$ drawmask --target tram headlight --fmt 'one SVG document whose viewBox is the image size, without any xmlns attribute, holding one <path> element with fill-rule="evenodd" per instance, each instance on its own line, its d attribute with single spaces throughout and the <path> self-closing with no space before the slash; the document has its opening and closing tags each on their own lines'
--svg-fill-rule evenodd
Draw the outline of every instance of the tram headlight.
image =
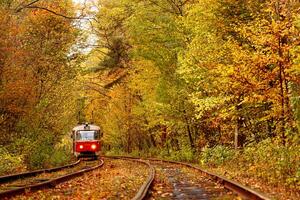
<svg viewBox="0 0 300 200">
<path fill-rule="evenodd" d="M 79 148 L 82 149 L 83 149 L 83 145 L 80 145 Z"/>
<path fill-rule="evenodd" d="M 92 144 L 91 147 L 91 149 L 95 150 L 97 146 L 94 144 Z"/>
</svg>

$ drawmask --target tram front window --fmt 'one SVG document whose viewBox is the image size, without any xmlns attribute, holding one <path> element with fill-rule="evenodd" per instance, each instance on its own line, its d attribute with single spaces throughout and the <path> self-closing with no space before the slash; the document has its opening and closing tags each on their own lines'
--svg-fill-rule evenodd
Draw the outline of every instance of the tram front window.
<svg viewBox="0 0 300 200">
<path fill-rule="evenodd" d="M 96 131 L 78 131 L 76 135 L 76 140 L 97 140 L 98 138 L 98 132 Z"/>
</svg>

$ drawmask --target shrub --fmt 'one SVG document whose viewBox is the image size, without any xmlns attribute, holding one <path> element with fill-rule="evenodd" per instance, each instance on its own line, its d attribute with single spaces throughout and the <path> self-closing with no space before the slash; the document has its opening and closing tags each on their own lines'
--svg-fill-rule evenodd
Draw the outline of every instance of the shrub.
<svg viewBox="0 0 300 200">
<path fill-rule="evenodd" d="M 34 169 L 39 168 L 48 168 L 50 167 L 64 165 L 68 163 L 72 158 L 71 148 L 71 144 L 69 143 L 58 143 L 55 145 L 51 136 L 47 137 L 45 137 L 34 144 L 30 153 L 27 155 L 28 159 L 28 164 L 30 168 Z"/>
<path fill-rule="evenodd" d="M 115 148 L 111 148 L 110 150 L 102 151 L 106 153 L 104 154 L 108 156 L 121 155 L 125 155 L 124 151 L 121 150 L 123 149 Z"/>
<path fill-rule="evenodd" d="M 52 149 L 54 148 L 46 143 L 48 142 L 42 141 L 33 147 L 32 150 L 28 156 L 28 162 L 29 168 L 33 169 L 44 168 L 51 166 L 50 159 L 52 154 L 54 153 Z"/>
<path fill-rule="evenodd" d="M 238 174 L 263 180 L 271 184 L 282 184 L 291 188 L 300 189 L 300 161 L 299 157 L 300 147 L 299 145 L 289 146 L 284 146 L 270 139 L 268 139 L 259 143 L 246 146 L 244 149 L 238 151 L 222 146 L 217 146 L 213 148 L 204 148 L 200 156 L 200 163 L 207 166 L 222 167 L 228 172 L 232 174 Z"/>
<path fill-rule="evenodd" d="M 300 149 L 298 145 L 294 146 L 284 146 L 280 144 L 269 139 L 268 139 L 255 145 L 250 146 L 245 148 L 242 155 L 241 155 L 246 162 L 253 167 L 248 169 L 250 173 L 271 183 L 276 183 L 280 182 L 290 187 L 299 187 L 300 181 L 299 173 L 300 165 L 299 155 Z"/>
<path fill-rule="evenodd" d="M 14 171 L 18 168 L 22 166 L 22 157 L 20 156 L 16 156 L 9 153 L 5 148 L 1 147 L 0 148 L 0 158 L 1 156 L 0 163 L 0 174 L 2 174 L 9 173 Z"/>
<path fill-rule="evenodd" d="M 188 146 L 182 146 L 180 150 L 176 151 L 170 151 L 170 156 L 167 157 L 171 159 L 172 160 L 178 161 L 182 161 L 193 162 L 194 161 L 196 156 L 195 155 L 191 148 Z"/>
<path fill-rule="evenodd" d="M 217 165 L 221 165 L 225 162 L 229 160 L 234 158 L 235 154 L 235 151 L 232 149 L 231 148 L 219 145 L 212 148 L 205 147 L 202 151 L 200 155 L 200 162 L 202 165 L 204 164 L 216 166 Z"/>
<path fill-rule="evenodd" d="M 60 166 L 65 165 L 71 161 L 72 157 L 72 155 L 70 151 L 65 147 L 58 147 L 60 148 L 55 148 L 55 150 L 51 156 L 49 161 L 52 167 L 53 166 Z"/>
</svg>

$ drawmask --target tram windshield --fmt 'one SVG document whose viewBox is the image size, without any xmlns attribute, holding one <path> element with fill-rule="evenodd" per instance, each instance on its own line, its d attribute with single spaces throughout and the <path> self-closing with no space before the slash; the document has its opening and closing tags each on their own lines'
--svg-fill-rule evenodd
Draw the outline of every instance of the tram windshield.
<svg viewBox="0 0 300 200">
<path fill-rule="evenodd" d="M 76 140 L 98 140 L 99 138 L 99 136 L 98 131 L 84 130 L 80 131 L 79 130 L 76 134 Z"/>
</svg>

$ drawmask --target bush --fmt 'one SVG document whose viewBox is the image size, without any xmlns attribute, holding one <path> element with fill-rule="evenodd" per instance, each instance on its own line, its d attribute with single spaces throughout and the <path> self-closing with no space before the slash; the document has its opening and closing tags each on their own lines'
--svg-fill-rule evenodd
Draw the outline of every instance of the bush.
<svg viewBox="0 0 300 200">
<path fill-rule="evenodd" d="M 300 187 L 300 178 L 298 174 L 300 167 L 300 162 L 299 155 L 300 149 L 298 145 L 294 146 L 284 146 L 273 141 L 269 139 L 264 141 L 263 141 L 258 144 L 250 146 L 245 148 L 243 152 L 242 157 L 249 166 L 253 166 L 248 169 L 250 173 L 271 183 L 276 183 L 280 182 L 290 187 Z"/>
<path fill-rule="evenodd" d="M 0 158 L 1 156 L 0 163 L 0 174 L 10 173 L 14 171 L 16 171 L 16 169 L 21 167 L 22 165 L 22 157 L 20 156 L 15 156 L 9 153 L 5 148 L 1 147 L 0 148 Z"/>
<path fill-rule="evenodd" d="M 127 155 L 126 154 L 122 149 L 116 148 L 112 148 L 109 150 L 103 150 L 101 151 L 106 153 L 104 154 L 108 156 L 123 155 Z"/>
<path fill-rule="evenodd" d="M 268 139 L 256 144 L 252 144 L 239 151 L 236 151 L 227 147 L 221 146 L 217 146 L 213 148 L 204 148 L 200 156 L 200 163 L 209 167 L 221 167 L 231 174 L 238 174 L 263 180 L 271 184 L 282 184 L 291 188 L 300 189 L 300 161 L 299 157 L 300 147 L 299 145 L 289 146 L 284 146 L 269 139 Z"/>
<path fill-rule="evenodd" d="M 52 154 L 54 153 L 52 149 L 54 148 L 46 143 L 48 142 L 42 141 L 33 147 L 32 150 L 28 156 L 28 164 L 30 169 L 33 169 L 46 168 L 51 166 L 50 159 Z"/>
<path fill-rule="evenodd" d="M 205 147 L 202 151 L 200 155 L 200 162 L 203 166 L 205 164 L 214 166 L 218 165 L 222 165 L 225 162 L 234 158 L 235 154 L 235 151 L 232 149 L 228 147 L 218 145 L 218 146 L 211 148 Z"/>
<path fill-rule="evenodd" d="M 54 140 L 55 140 L 53 136 L 45 134 L 43 137 L 39 137 L 31 146 L 31 150 L 27 156 L 27 163 L 29 167 L 29 168 L 33 169 L 42 168 L 47 168 L 55 166 L 64 165 L 68 163 L 71 160 L 72 156 L 70 146 L 72 144 L 61 144 L 59 143 L 55 144 Z"/>
<path fill-rule="evenodd" d="M 68 148 L 61 147 L 60 148 L 56 148 L 52 155 L 51 156 L 49 161 L 52 167 L 53 166 L 60 166 L 65 165 L 71 161 L 72 157 L 72 156 L 71 152 L 66 149 Z"/>
<path fill-rule="evenodd" d="M 186 146 L 184 146 L 178 151 L 170 151 L 170 156 L 168 156 L 169 159 L 177 161 L 182 161 L 191 162 L 195 161 L 196 156 L 195 155 L 193 151 L 190 147 Z"/>
</svg>

